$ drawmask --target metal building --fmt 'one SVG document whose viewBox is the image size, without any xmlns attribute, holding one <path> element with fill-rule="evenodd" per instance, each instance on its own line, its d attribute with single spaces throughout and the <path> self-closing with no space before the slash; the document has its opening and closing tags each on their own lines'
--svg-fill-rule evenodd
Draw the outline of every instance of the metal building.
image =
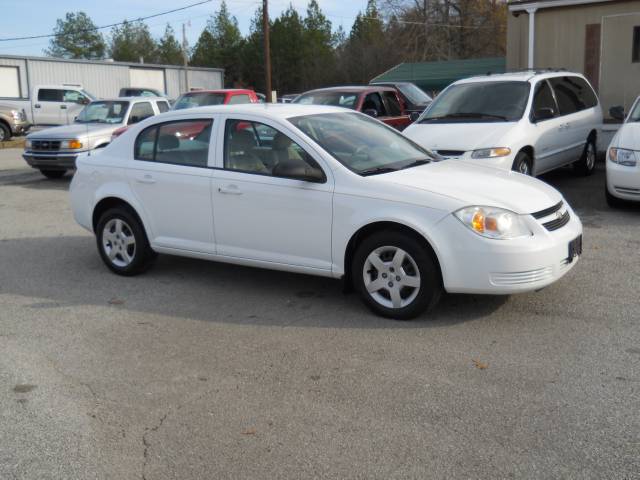
<svg viewBox="0 0 640 480">
<path fill-rule="evenodd" d="M 116 97 L 122 87 L 140 87 L 153 88 L 165 93 L 169 98 L 175 98 L 182 93 L 191 89 L 211 89 L 224 88 L 224 69 L 191 67 L 185 68 L 177 66 L 90 60 L 71 60 L 55 58 L 5 55 L 0 55 L 0 99 L 29 98 L 33 88 L 38 85 L 81 84 L 85 90 L 101 98 Z"/>
</svg>

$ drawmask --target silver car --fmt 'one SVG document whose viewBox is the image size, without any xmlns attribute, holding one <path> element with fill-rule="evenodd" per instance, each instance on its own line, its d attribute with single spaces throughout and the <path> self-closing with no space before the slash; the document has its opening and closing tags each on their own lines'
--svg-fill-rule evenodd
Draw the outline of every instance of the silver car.
<svg viewBox="0 0 640 480">
<path fill-rule="evenodd" d="M 50 128 L 29 134 L 26 141 L 23 157 L 30 166 L 41 171 L 43 175 L 49 178 L 60 178 L 70 169 L 75 168 L 75 161 L 78 154 L 106 146 L 111 140 L 113 132 L 117 130 L 168 110 L 170 105 L 165 98 L 154 99 L 142 97 L 124 97 L 110 100 L 97 100 L 90 103 L 84 108 L 76 118 L 73 124 Z"/>
</svg>

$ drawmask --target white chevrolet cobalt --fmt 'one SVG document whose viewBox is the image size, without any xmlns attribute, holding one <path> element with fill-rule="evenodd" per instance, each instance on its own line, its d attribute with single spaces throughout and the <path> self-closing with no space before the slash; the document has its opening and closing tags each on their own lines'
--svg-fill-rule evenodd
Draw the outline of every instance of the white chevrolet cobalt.
<svg viewBox="0 0 640 480">
<path fill-rule="evenodd" d="M 624 123 L 616 133 L 612 140 L 607 152 L 606 173 L 606 198 L 609 205 L 615 207 L 623 205 L 628 201 L 640 201 L 640 97 L 638 97 L 631 108 L 629 115 L 625 119 L 622 107 L 612 107 L 609 112 L 613 118 L 624 119 Z"/>
<path fill-rule="evenodd" d="M 555 282 L 574 266 L 582 248 L 582 223 L 558 191 L 540 181 L 520 174 L 456 162 L 436 162 L 431 154 L 386 125 L 363 114 L 334 107 L 290 104 L 266 105 L 255 104 L 192 109 L 162 114 L 137 124 L 99 153 L 80 157 L 70 190 L 76 222 L 96 234 L 99 253 L 108 267 L 118 274 L 131 275 L 144 271 L 158 252 L 344 279 L 355 286 L 367 305 L 380 315 L 401 319 L 412 318 L 436 304 L 442 292 L 505 294 L 536 290 Z"/>
<path fill-rule="evenodd" d="M 404 130 L 404 134 L 421 145 L 446 157 L 536 176 L 571 163 L 578 174 L 589 175 L 594 171 L 598 136 L 602 122 L 602 112 L 597 96 L 583 75 L 561 71 L 525 71 L 521 72 L 480 76 L 458 81 L 446 88 L 414 123 Z"/>
</svg>

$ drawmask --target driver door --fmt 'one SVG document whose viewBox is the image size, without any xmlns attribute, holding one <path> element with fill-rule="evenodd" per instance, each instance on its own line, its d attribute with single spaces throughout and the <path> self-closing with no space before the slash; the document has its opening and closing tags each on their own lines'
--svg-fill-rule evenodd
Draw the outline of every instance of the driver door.
<svg viewBox="0 0 640 480">
<path fill-rule="evenodd" d="M 224 128 L 219 129 L 217 163 L 212 182 L 213 214 L 217 251 L 219 255 L 290 266 L 312 268 L 331 271 L 331 247 L 333 180 L 330 170 L 323 165 L 305 142 L 289 132 L 247 117 L 226 117 Z M 310 181 L 300 178 L 279 176 L 279 165 L 299 162 L 307 168 L 320 169 L 325 181 Z"/>
</svg>

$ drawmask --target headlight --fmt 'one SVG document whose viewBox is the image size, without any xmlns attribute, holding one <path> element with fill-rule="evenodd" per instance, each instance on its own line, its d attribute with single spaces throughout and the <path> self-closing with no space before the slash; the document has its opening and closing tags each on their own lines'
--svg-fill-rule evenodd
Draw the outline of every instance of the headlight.
<svg viewBox="0 0 640 480">
<path fill-rule="evenodd" d="M 463 224 L 476 233 L 487 238 L 500 239 L 511 239 L 533 235 L 531 231 L 525 223 L 522 216 L 508 210 L 495 207 L 471 206 L 459 210 L 453 213 Z"/>
<path fill-rule="evenodd" d="M 15 121 L 21 121 L 22 119 L 22 115 L 20 111 L 16 110 L 11 110 L 11 114 Z"/>
<path fill-rule="evenodd" d="M 473 158 L 490 158 L 503 157 L 508 155 L 511 153 L 511 149 L 507 147 L 497 147 L 495 148 L 490 148 L 474 150 L 471 156 Z"/>
<path fill-rule="evenodd" d="M 76 139 L 72 139 L 74 140 L 66 140 L 61 142 L 61 148 L 64 149 L 79 149 L 83 147 L 83 143 Z"/>
<path fill-rule="evenodd" d="M 32 141 L 28 139 L 25 142 L 25 150 L 31 149 L 32 145 Z"/>
<path fill-rule="evenodd" d="M 609 149 L 609 160 L 620 165 L 627 166 L 636 166 L 637 163 L 636 152 L 632 150 L 627 149 L 613 148 L 613 147 Z"/>
</svg>

